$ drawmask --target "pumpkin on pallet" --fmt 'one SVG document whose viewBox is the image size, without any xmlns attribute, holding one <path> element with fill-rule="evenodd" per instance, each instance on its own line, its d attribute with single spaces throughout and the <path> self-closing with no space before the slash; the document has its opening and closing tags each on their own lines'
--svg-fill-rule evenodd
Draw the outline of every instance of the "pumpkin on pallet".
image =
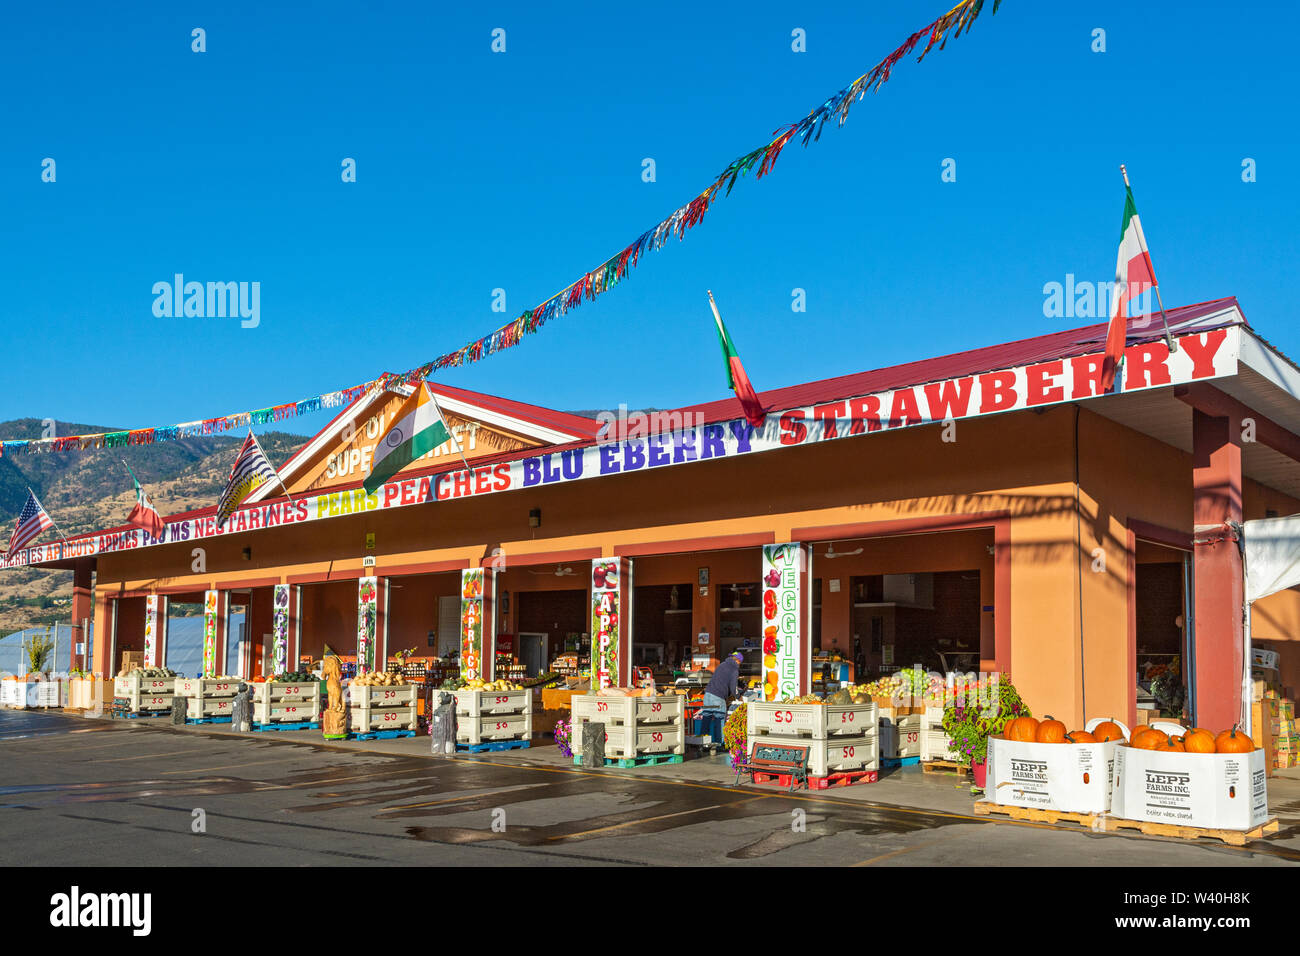
<svg viewBox="0 0 1300 956">
<path fill-rule="evenodd" d="M 1021 716 L 1008 721 L 1003 730 L 1005 739 L 1018 742 L 1036 742 L 1039 721 L 1031 716 Z"/>
<path fill-rule="evenodd" d="M 1064 723 L 1048 715 L 1038 725 L 1035 740 L 1040 743 L 1064 743 L 1067 731 Z"/>
</svg>

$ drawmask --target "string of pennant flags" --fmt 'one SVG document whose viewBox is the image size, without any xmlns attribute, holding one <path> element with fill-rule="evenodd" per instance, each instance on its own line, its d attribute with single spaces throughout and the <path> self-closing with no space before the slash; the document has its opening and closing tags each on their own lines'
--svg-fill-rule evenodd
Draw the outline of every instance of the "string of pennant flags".
<svg viewBox="0 0 1300 956">
<path fill-rule="evenodd" d="M 689 230 L 698 225 L 714 202 L 729 195 L 739 179 L 757 167 L 756 180 L 770 173 L 785 147 L 797 138 L 805 147 L 818 140 L 828 122 L 843 126 L 854 103 L 887 82 L 899 61 L 925 42 L 916 61 L 970 29 L 989 1 L 995 15 L 1002 0 L 965 0 L 913 34 L 884 59 L 794 123 L 778 128 L 770 141 L 731 161 L 707 188 L 637 238 L 626 247 L 549 298 L 508 323 L 458 349 L 399 375 L 387 373 L 372 381 L 298 401 L 186 423 L 110 432 L 0 442 L 0 456 L 21 452 L 58 452 L 145 445 L 188 438 L 218 435 L 235 428 L 272 423 L 329 408 L 345 406 L 375 387 L 386 388 L 400 382 L 415 384 L 428 378 L 435 371 L 473 364 L 492 354 L 514 347 L 548 323 L 621 283 L 647 252 L 659 251 L 674 235 L 681 241 Z"/>
</svg>

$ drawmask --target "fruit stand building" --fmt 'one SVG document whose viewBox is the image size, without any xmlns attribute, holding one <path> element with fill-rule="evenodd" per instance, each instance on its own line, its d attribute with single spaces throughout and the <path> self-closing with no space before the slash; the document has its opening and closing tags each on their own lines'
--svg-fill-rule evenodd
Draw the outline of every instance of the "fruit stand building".
<svg viewBox="0 0 1300 956">
<path fill-rule="evenodd" d="M 804 692 L 836 653 L 872 673 L 913 664 L 1008 673 L 1031 705 L 1076 725 L 1098 714 L 1134 720 L 1140 676 L 1162 670 L 1183 675 L 1196 723 L 1218 727 L 1237 721 L 1251 644 L 1280 650 L 1284 683 L 1300 686 L 1300 594 L 1287 590 L 1255 605 L 1251 638 L 1243 633 L 1241 553 L 1233 529 L 1245 518 L 1300 512 L 1300 370 L 1248 326 L 1234 298 L 1170 311 L 1177 348 L 1171 353 L 1159 324 L 1133 320 L 1121 384 L 1099 395 L 1104 324 L 760 393 L 768 415 L 761 430 L 747 424 L 734 397 L 678 410 L 625 426 L 435 384 L 432 388 L 469 462 L 447 445 L 413 464 L 371 496 L 360 489 L 378 439 L 404 397 L 403 387 L 361 396 L 280 468 L 288 493 L 266 486 L 218 532 L 212 508 L 171 516 L 161 541 L 124 526 L 7 556 L 6 565 L 37 564 L 75 571 L 74 624 L 94 608 L 93 670 L 110 673 L 128 648 L 165 664 L 167 602 L 202 604 L 217 670 L 254 676 L 331 648 L 383 661 L 402 648 L 461 661 L 488 677 L 508 656 L 535 671 L 591 657 L 609 681 L 627 683 L 633 667 L 706 663 L 740 646 L 774 693 Z M 226 628 L 235 608 L 243 608 L 245 628 Z"/>
</svg>

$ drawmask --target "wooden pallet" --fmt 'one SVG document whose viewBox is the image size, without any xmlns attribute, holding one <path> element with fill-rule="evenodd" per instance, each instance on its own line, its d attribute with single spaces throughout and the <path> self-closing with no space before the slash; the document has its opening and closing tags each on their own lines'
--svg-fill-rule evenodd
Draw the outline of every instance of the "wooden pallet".
<svg viewBox="0 0 1300 956">
<path fill-rule="evenodd" d="M 209 724 L 232 723 L 232 716 L 217 716 L 215 717 L 191 718 L 186 718 L 186 724 L 196 725 L 197 724 Z"/>
<path fill-rule="evenodd" d="M 1072 822 L 1091 829 L 1097 829 L 1100 821 L 1106 819 L 1105 814 L 1072 812 L 1047 809 L 994 804 L 990 801 L 977 801 L 974 805 L 974 812 L 976 816 L 995 815 L 1006 816 L 1014 820 L 1055 824 L 1061 822 Z"/>
<path fill-rule="evenodd" d="M 361 740 L 392 739 L 416 736 L 415 731 L 411 730 L 385 730 L 379 731 L 352 734 L 350 739 Z"/>
<path fill-rule="evenodd" d="M 625 769 L 629 769 L 641 766 L 651 766 L 661 764 L 678 764 L 684 762 L 684 756 L 680 754 L 658 754 L 654 755 L 647 755 L 634 758 L 605 758 L 604 766 L 614 766 Z M 578 766 L 582 766 L 582 758 L 580 754 L 574 754 L 573 763 Z"/>
<path fill-rule="evenodd" d="M 291 731 L 313 729 L 320 729 L 320 722 L 302 721 L 304 722 L 284 723 L 260 723 L 254 722 L 251 729 L 258 732 L 265 731 Z"/>
<path fill-rule="evenodd" d="M 135 712 L 129 711 L 115 712 L 113 716 L 117 718 L 126 719 L 156 718 L 171 717 L 171 711 L 139 711 Z"/>
<path fill-rule="evenodd" d="M 486 752 L 498 752 L 516 749 L 530 748 L 530 741 L 523 739 L 514 739 L 501 741 L 492 741 L 474 744 L 457 743 L 456 747 L 457 753 L 469 753 L 474 754 Z"/>
<path fill-rule="evenodd" d="M 807 776 L 808 789 L 821 790 L 858 784 L 873 783 L 878 780 L 878 770 L 836 772 L 823 776 Z M 791 775 L 759 772 L 754 772 L 752 780 L 754 784 L 775 784 L 787 789 L 791 787 Z"/>
<path fill-rule="evenodd" d="M 1116 832 L 1120 830 L 1135 829 L 1148 836 L 1170 837 L 1184 840 L 1217 839 L 1229 845 L 1242 846 L 1251 840 L 1262 839 L 1266 836 L 1278 832 L 1280 825 L 1277 818 L 1273 818 L 1259 826 L 1247 831 L 1211 828 L 1202 828 L 1149 821 L 1142 821 L 1113 817 L 1106 817 L 1105 822 L 1106 832 Z"/>
<path fill-rule="evenodd" d="M 921 764 L 923 773 L 929 774 L 955 775 L 959 777 L 965 777 L 970 775 L 970 765 L 953 761 L 935 759 L 937 760 L 926 761 Z"/>
</svg>

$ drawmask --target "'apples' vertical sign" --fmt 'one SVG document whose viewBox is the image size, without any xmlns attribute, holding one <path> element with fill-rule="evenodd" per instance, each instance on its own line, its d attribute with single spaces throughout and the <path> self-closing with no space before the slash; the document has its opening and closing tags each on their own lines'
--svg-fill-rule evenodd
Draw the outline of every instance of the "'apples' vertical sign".
<svg viewBox="0 0 1300 956">
<path fill-rule="evenodd" d="M 593 685 L 601 688 L 617 685 L 619 677 L 619 583 L 618 579 L 619 563 L 618 559 L 594 559 L 592 566 L 592 633 L 591 664 Z"/>
<path fill-rule="evenodd" d="M 157 594 L 146 595 L 145 605 L 146 613 L 145 617 L 144 654 L 143 658 L 145 667 L 158 667 L 160 663 L 157 659 L 158 637 L 158 616 L 159 598 Z"/>
<path fill-rule="evenodd" d="M 762 561 L 762 623 L 763 631 L 762 652 L 763 700 L 772 701 L 798 695 L 800 641 L 800 598 L 799 575 L 801 564 L 801 548 L 797 542 L 763 546 Z"/>
</svg>

